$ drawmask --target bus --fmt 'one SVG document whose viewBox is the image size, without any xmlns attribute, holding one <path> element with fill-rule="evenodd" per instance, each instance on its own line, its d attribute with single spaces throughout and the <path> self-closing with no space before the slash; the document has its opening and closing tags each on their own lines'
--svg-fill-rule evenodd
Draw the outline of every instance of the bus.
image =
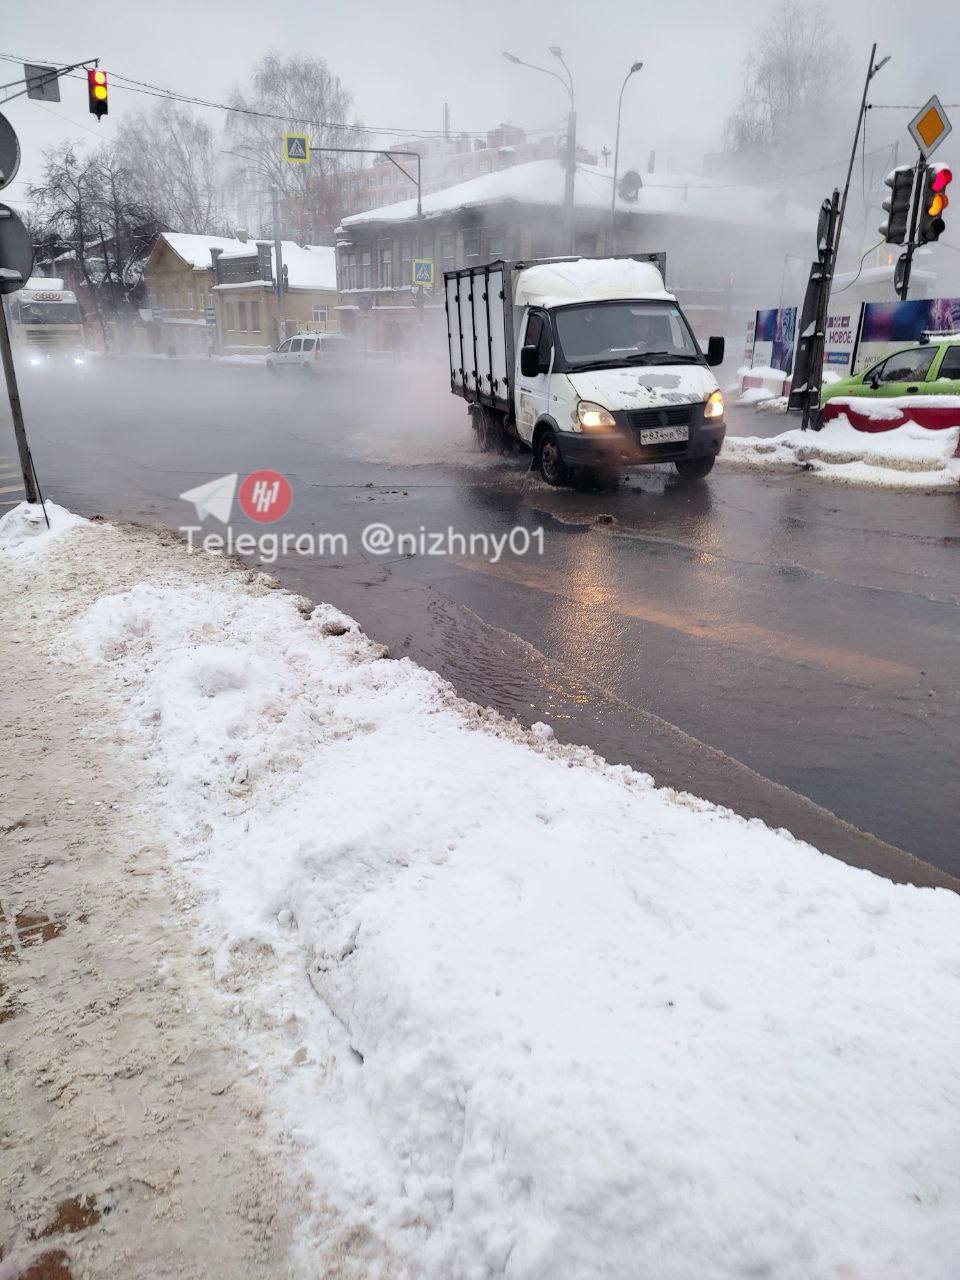
<svg viewBox="0 0 960 1280">
<path fill-rule="evenodd" d="M 9 298 L 9 314 L 11 337 L 14 346 L 23 351 L 29 364 L 38 365 L 53 359 L 83 364 L 87 358 L 81 311 L 74 292 L 65 289 L 61 279 L 32 277 L 24 287 Z"/>
</svg>

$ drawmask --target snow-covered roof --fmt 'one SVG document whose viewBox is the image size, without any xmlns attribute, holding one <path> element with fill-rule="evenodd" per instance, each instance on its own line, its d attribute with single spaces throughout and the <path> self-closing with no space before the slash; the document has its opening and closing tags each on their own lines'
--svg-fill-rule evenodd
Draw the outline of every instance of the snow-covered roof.
<svg viewBox="0 0 960 1280">
<path fill-rule="evenodd" d="M 582 259 L 532 266 L 520 272 L 516 282 L 514 300 L 517 306 L 539 305 L 549 307 L 591 299 L 638 298 L 673 299 L 664 289 L 664 281 L 655 265 L 623 258 L 612 259 Z"/>
<path fill-rule="evenodd" d="M 242 241 L 238 238 L 175 232 L 161 232 L 160 236 L 178 256 L 195 270 L 208 270 L 211 266 L 210 248 L 219 248 L 226 254 L 246 253 L 257 251 L 254 241 Z"/>
<path fill-rule="evenodd" d="M 23 287 L 28 290 L 39 290 L 60 291 L 64 290 L 64 279 L 55 277 L 43 277 L 31 276 Z"/>
<path fill-rule="evenodd" d="M 811 212 L 768 189 L 720 183 L 700 175 L 656 173 L 643 175 L 643 184 L 636 201 L 628 201 L 617 195 L 617 211 L 625 214 L 688 217 L 749 227 L 783 228 L 792 231 L 811 231 Z M 554 159 L 543 159 L 505 168 L 423 196 L 422 209 L 425 218 L 438 217 L 454 211 L 510 201 L 541 207 L 559 208 L 563 206 L 565 177 L 563 166 Z M 575 185 L 575 206 L 581 210 L 601 211 L 610 209 L 612 169 L 578 164 Z M 344 217 L 341 229 L 346 230 L 369 223 L 410 220 L 417 215 L 415 198 Z"/>
<path fill-rule="evenodd" d="M 896 265 L 881 265 L 862 269 L 857 272 L 849 271 L 836 273 L 833 280 L 833 290 L 851 288 L 854 284 L 862 286 L 874 284 L 887 284 L 894 280 Z M 936 280 L 936 273 L 914 267 L 912 271 L 912 278 L 916 280 L 921 279 L 932 281 Z"/>
<path fill-rule="evenodd" d="M 288 282 L 290 288 L 336 291 L 336 252 L 333 246 L 310 245 L 302 247 L 291 242 L 284 241 L 282 245 L 283 261 L 288 270 Z"/>
<path fill-rule="evenodd" d="M 336 291 L 336 252 L 333 246 L 301 246 L 291 241 L 283 240 L 282 245 L 283 264 L 287 271 L 287 287 L 295 290 Z M 222 253 L 221 260 L 254 257 L 257 252 L 257 242 L 249 241 Z M 275 251 L 271 242 L 271 271 L 276 277 Z M 234 287 L 225 285 L 217 287 Z"/>
</svg>

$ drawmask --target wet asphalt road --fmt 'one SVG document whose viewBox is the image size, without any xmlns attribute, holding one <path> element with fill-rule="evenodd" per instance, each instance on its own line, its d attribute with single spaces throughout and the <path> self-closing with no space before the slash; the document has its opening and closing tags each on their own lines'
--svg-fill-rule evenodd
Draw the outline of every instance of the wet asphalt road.
<svg viewBox="0 0 960 1280">
<path fill-rule="evenodd" d="M 960 870 L 953 806 L 960 746 L 960 495 L 895 494 L 846 489 L 805 474 L 762 475 L 719 467 L 705 484 L 681 487 L 666 470 L 638 471 L 615 488 L 554 492 L 529 475 L 526 457 L 474 454 L 462 404 L 447 393 L 441 369 L 374 369 L 355 381 L 320 385 L 297 374 L 271 380 L 262 370 L 148 361 L 100 361 L 83 378 L 24 376 L 22 390 L 37 466 L 48 495 L 76 510 L 181 526 L 197 520 L 178 493 L 224 474 L 268 467 L 286 474 L 294 491 L 292 511 L 272 530 L 346 534 L 349 549 L 313 559 L 289 556 L 275 570 L 284 582 L 353 613 L 371 634 L 447 675 L 463 694 L 529 720 L 548 719 L 565 738 L 696 787 L 689 751 L 717 763 L 721 752 L 855 825 L 956 875 Z M 543 530 L 544 555 L 371 555 L 361 547 L 361 529 L 376 520 L 406 532 L 508 533 L 512 527 Z M 750 411 L 733 421 L 733 431 L 768 434 L 780 425 Z M 774 798 L 737 806 L 790 824 Z M 711 788 L 706 765 L 701 794 L 737 803 L 737 791 Z M 0 454 L 12 455 L 8 422 L 0 421 Z M 235 530 L 259 530 L 240 518 Z"/>
</svg>

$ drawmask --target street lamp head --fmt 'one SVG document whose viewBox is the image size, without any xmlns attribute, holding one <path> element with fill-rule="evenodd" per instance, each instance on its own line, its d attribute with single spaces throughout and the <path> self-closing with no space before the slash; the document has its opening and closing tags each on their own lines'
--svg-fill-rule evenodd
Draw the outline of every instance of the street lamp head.
<svg viewBox="0 0 960 1280">
<path fill-rule="evenodd" d="M 558 46 L 549 46 L 549 52 L 554 56 L 558 58 L 562 58 L 562 49 Z"/>
<path fill-rule="evenodd" d="M 505 59 L 512 63 L 516 64 L 520 64 L 520 59 L 516 56 L 509 52 L 504 51 L 502 55 Z"/>
<path fill-rule="evenodd" d="M 632 74 L 637 72 L 641 70 L 644 65 L 642 61 L 637 61 L 632 64 L 630 68 L 630 73 Z"/>
<path fill-rule="evenodd" d="M 890 55 L 887 55 L 877 62 L 873 68 L 871 76 L 877 73 L 886 63 L 890 61 Z"/>
</svg>

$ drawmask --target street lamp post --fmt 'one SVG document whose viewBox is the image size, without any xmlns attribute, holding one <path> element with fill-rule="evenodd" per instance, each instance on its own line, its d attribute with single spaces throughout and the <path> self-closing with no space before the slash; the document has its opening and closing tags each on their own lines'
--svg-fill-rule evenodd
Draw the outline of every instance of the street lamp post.
<svg viewBox="0 0 960 1280">
<path fill-rule="evenodd" d="M 574 207 L 576 156 L 576 118 L 574 88 L 570 70 L 563 58 L 561 49 L 557 46 L 551 46 L 549 51 L 559 60 L 566 73 L 566 78 L 549 68 L 530 63 L 509 52 L 504 52 L 503 57 L 512 63 L 530 68 L 551 76 L 563 85 L 569 97 L 570 105 L 567 121 L 567 136 L 565 162 L 565 181 L 564 198 L 565 218 L 570 253 L 575 252 L 575 230 Z"/>
<path fill-rule="evenodd" d="M 626 86 L 631 77 L 643 67 L 643 61 L 637 61 L 632 64 L 623 81 L 619 96 L 615 143 L 610 222 L 610 250 L 614 249 L 615 221 L 620 135 L 623 97 Z"/>
</svg>

